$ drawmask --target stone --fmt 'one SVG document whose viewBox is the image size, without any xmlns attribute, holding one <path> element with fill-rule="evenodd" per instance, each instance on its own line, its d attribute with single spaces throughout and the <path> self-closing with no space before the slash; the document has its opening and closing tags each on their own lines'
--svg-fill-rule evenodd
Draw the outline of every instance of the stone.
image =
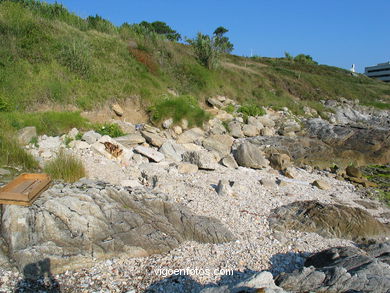
<svg viewBox="0 0 390 293">
<path fill-rule="evenodd" d="M 388 255 L 390 255 L 390 244 L 388 241 L 383 243 L 375 244 L 370 245 L 361 249 L 354 247 L 336 247 L 324 250 L 309 257 L 305 262 L 304 267 L 291 273 L 283 273 L 278 276 L 275 281 L 279 286 L 290 292 L 370 292 L 387 293 L 390 286 L 390 268 Z"/>
<path fill-rule="evenodd" d="M 297 173 L 295 168 L 291 167 L 288 167 L 282 171 L 283 175 L 289 178 L 293 179 L 297 177 Z"/>
<path fill-rule="evenodd" d="M 12 173 L 8 170 L 3 168 L 0 168 L 0 176 L 4 176 L 9 175 Z"/>
<path fill-rule="evenodd" d="M 179 126 L 181 126 L 183 130 L 187 130 L 189 126 L 189 124 L 188 120 L 184 119 L 181 120 L 181 125 Z"/>
<path fill-rule="evenodd" d="M 264 127 L 260 132 L 261 135 L 264 136 L 274 136 L 275 134 L 275 130 L 272 128 L 268 127 Z"/>
<path fill-rule="evenodd" d="M 264 127 L 273 128 L 275 125 L 275 123 L 268 115 L 264 115 L 264 116 L 257 117 L 257 119 Z"/>
<path fill-rule="evenodd" d="M 180 135 L 179 136 L 177 140 L 177 143 L 183 144 L 188 143 L 200 142 L 203 141 L 205 135 L 203 130 L 199 128 L 193 128 L 184 132 Z"/>
<path fill-rule="evenodd" d="M 297 132 L 301 130 L 301 125 L 295 121 L 288 121 L 283 125 L 281 133 L 283 135 L 285 135 L 289 133 L 293 133 Z"/>
<path fill-rule="evenodd" d="M 268 166 L 269 162 L 265 158 L 263 154 L 258 147 L 250 143 L 246 142 L 241 144 L 240 144 L 237 149 L 234 153 L 234 157 L 239 166 L 251 168 L 256 169 L 260 169 Z"/>
<path fill-rule="evenodd" d="M 323 190 L 327 190 L 331 189 L 331 186 L 327 183 L 325 181 L 318 179 L 320 180 L 316 180 L 311 184 L 314 186 L 318 188 Z"/>
<path fill-rule="evenodd" d="M 346 174 L 349 176 L 357 178 L 361 178 L 362 177 L 362 173 L 359 168 L 358 168 L 354 166 L 351 165 L 347 166 L 346 170 Z"/>
<path fill-rule="evenodd" d="M 164 154 L 166 159 L 169 159 L 178 162 L 182 161 L 182 156 L 186 151 L 186 149 L 181 145 L 172 140 L 167 140 L 161 147 L 159 150 L 160 152 Z"/>
<path fill-rule="evenodd" d="M 138 180 L 134 179 L 125 179 L 127 180 L 122 180 L 120 183 L 120 185 L 124 187 L 139 188 L 143 187 L 143 186 Z"/>
<path fill-rule="evenodd" d="M 207 103 L 212 106 L 218 108 L 222 108 L 224 106 L 223 103 L 216 98 L 210 97 L 209 99 L 208 97 Z"/>
<path fill-rule="evenodd" d="M 124 111 L 121 106 L 117 103 L 115 103 L 111 105 L 111 109 L 113 110 L 116 115 L 120 117 L 123 116 L 124 112 Z"/>
<path fill-rule="evenodd" d="M 168 119 L 164 121 L 163 122 L 162 124 L 163 128 L 168 129 L 172 126 L 173 122 L 173 119 L 171 118 L 169 119 Z"/>
<path fill-rule="evenodd" d="M 165 155 L 160 152 L 151 148 L 142 146 L 139 146 L 135 147 L 134 151 L 156 162 L 159 162 L 165 159 Z"/>
<path fill-rule="evenodd" d="M 256 127 L 259 131 L 264 128 L 264 125 L 260 122 L 258 118 L 251 116 L 249 116 L 248 119 L 248 125 L 251 125 Z"/>
<path fill-rule="evenodd" d="M 141 131 L 141 133 L 142 135 L 149 144 L 156 147 L 161 147 L 164 143 L 166 140 L 158 134 L 149 132 L 147 131 Z"/>
<path fill-rule="evenodd" d="M 230 121 L 234 119 L 234 116 L 232 114 L 228 113 L 227 112 L 223 110 L 219 110 L 216 116 L 215 117 L 220 120 L 223 121 Z"/>
<path fill-rule="evenodd" d="M 243 134 L 247 137 L 253 137 L 259 135 L 260 131 L 256 126 L 250 125 L 244 125 L 242 128 Z"/>
<path fill-rule="evenodd" d="M 71 147 L 78 150 L 83 150 L 91 148 L 91 145 L 88 143 L 84 141 L 76 140 L 74 140 L 70 142 L 69 145 Z"/>
<path fill-rule="evenodd" d="M 219 135 L 226 134 L 227 131 L 225 127 L 220 119 L 213 119 L 208 122 L 209 126 L 209 131 L 208 131 L 210 135 Z"/>
<path fill-rule="evenodd" d="M 222 165 L 228 168 L 233 169 L 237 169 L 238 167 L 238 165 L 234 158 L 230 153 L 229 155 L 225 156 L 221 161 Z"/>
<path fill-rule="evenodd" d="M 194 164 L 188 163 L 182 162 L 184 163 L 180 163 L 177 168 L 179 173 L 182 174 L 192 174 L 197 172 L 198 170 L 198 166 Z"/>
<path fill-rule="evenodd" d="M 129 122 L 118 120 L 112 120 L 112 123 L 117 124 L 123 133 L 128 134 L 132 134 L 136 133 L 136 126 L 133 124 Z"/>
<path fill-rule="evenodd" d="M 67 137 L 74 140 L 75 140 L 78 134 L 79 134 L 79 130 L 77 128 L 73 128 L 68 132 Z"/>
<path fill-rule="evenodd" d="M 11 205 L 4 205 L 1 222 L 1 235 L 5 240 L 9 256 L 13 259 L 17 267 L 21 272 L 29 264 L 49 258 L 51 262 L 51 273 L 55 274 L 93 264 L 100 260 L 123 256 L 128 257 L 142 257 L 158 253 L 165 253 L 187 241 L 195 241 L 203 243 L 221 243 L 231 241 L 235 239 L 232 233 L 217 219 L 203 216 L 197 216 L 185 207 L 168 200 L 168 195 L 160 193 L 153 193 L 142 188 L 137 188 L 130 191 L 122 187 L 118 187 L 90 180 L 82 180 L 72 185 L 66 184 L 55 186 L 42 193 L 32 206 L 26 207 Z"/>
<path fill-rule="evenodd" d="M 231 134 L 234 138 L 240 138 L 244 137 L 244 135 L 242 131 L 241 124 L 240 122 L 236 121 L 232 121 L 228 124 L 228 128 Z"/>
<path fill-rule="evenodd" d="M 297 201 L 287 205 L 272 210 L 268 219 L 270 228 L 281 231 L 292 230 L 296 230 L 304 232 L 314 232 L 324 237 L 349 239 L 355 241 L 360 241 L 364 239 L 380 239 L 389 235 L 390 231 L 388 227 L 377 220 L 367 212 L 362 209 L 353 207 L 345 206 L 338 204 L 326 204 L 314 200 L 312 201 Z"/>
<path fill-rule="evenodd" d="M 183 131 L 181 127 L 177 125 L 173 127 L 173 130 L 176 135 L 178 135 L 182 134 Z"/>
<path fill-rule="evenodd" d="M 18 142 L 22 145 L 26 145 L 29 144 L 34 137 L 37 137 L 37 133 L 36 128 L 35 126 L 28 126 L 30 127 L 25 127 L 17 131 L 17 138 Z"/>
<path fill-rule="evenodd" d="M 226 156 L 226 155 L 230 154 L 232 145 L 233 145 L 233 139 L 231 136 L 227 135 L 210 135 L 209 137 L 203 140 L 203 147 L 208 150 L 211 151 L 215 151 L 222 157 Z"/>
<path fill-rule="evenodd" d="M 280 171 L 287 168 L 291 166 L 291 161 L 290 157 L 286 154 L 274 153 L 269 157 L 270 165 L 270 166 L 276 170 L 278 170 Z"/>
<path fill-rule="evenodd" d="M 268 179 L 266 178 L 261 178 L 263 179 L 259 179 L 261 180 L 259 181 L 261 185 L 269 189 L 275 189 L 277 186 L 275 180 Z"/>
<path fill-rule="evenodd" d="M 216 187 L 216 192 L 221 196 L 231 196 L 233 193 L 233 191 L 230 185 L 230 182 L 226 179 L 223 179 L 219 180 L 218 184 Z"/>
<path fill-rule="evenodd" d="M 142 144 L 146 142 L 145 138 L 140 134 L 138 133 L 133 133 L 135 134 L 130 134 L 123 136 L 114 138 L 116 142 L 117 142 L 129 148 L 133 147 L 139 144 Z"/>
<path fill-rule="evenodd" d="M 98 133 L 92 130 L 83 134 L 82 139 L 83 140 L 90 144 L 93 144 L 101 138 L 102 136 Z"/>
<path fill-rule="evenodd" d="M 197 165 L 200 169 L 209 170 L 213 170 L 216 168 L 217 162 L 213 154 L 207 151 L 190 151 L 183 154 L 183 160 L 184 162 L 188 162 Z"/>
</svg>

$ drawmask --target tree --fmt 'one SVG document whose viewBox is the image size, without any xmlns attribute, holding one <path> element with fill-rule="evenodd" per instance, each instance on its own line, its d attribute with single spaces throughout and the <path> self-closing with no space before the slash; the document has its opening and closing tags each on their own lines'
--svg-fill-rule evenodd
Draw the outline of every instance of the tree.
<svg viewBox="0 0 390 293">
<path fill-rule="evenodd" d="M 220 26 L 214 31 L 213 36 L 214 34 L 214 39 L 217 50 L 224 53 L 230 53 L 232 52 L 234 47 L 232 43 L 230 42 L 228 37 L 224 36 L 228 31 L 229 30 L 224 27 Z"/>
<path fill-rule="evenodd" d="M 146 21 L 142 21 L 139 25 L 144 27 L 151 31 L 161 35 L 164 35 L 168 40 L 173 41 L 178 41 L 181 39 L 181 35 L 174 30 L 168 25 L 164 22 L 160 21 L 156 21 L 152 23 L 150 23 Z"/>
</svg>

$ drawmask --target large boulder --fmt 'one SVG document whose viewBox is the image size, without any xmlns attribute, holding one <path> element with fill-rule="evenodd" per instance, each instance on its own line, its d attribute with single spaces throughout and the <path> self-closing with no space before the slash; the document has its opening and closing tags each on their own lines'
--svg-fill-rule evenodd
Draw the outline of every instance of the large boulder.
<svg viewBox="0 0 390 293">
<path fill-rule="evenodd" d="M 52 187 L 41 195 L 31 207 L 25 207 L 13 205 L 4 205 L 1 221 L 1 236 L 6 240 L 8 253 L 20 270 L 32 263 L 45 259 L 50 259 L 52 272 L 57 273 L 65 270 L 92 264 L 97 259 L 116 257 L 123 255 L 127 257 L 137 257 L 166 252 L 176 247 L 185 241 L 196 241 L 204 243 L 219 243 L 233 240 L 234 236 L 217 219 L 193 215 L 189 210 L 168 200 L 168 195 L 154 193 L 138 188 L 133 190 L 88 180 L 84 180 L 72 185 L 59 184 Z"/>
<path fill-rule="evenodd" d="M 99 140 L 102 136 L 98 133 L 92 130 L 91 131 L 85 132 L 82 137 L 82 140 L 85 141 L 90 144 L 93 144 Z"/>
<path fill-rule="evenodd" d="M 289 230 L 294 230 L 317 233 L 325 237 L 350 239 L 355 241 L 359 241 L 363 239 L 380 238 L 390 235 L 390 228 L 377 220 L 367 212 L 359 208 L 350 207 L 337 204 L 327 204 L 314 201 L 299 201 L 274 209 L 269 216 L 269 223 L 271 228 L 282 231 Z"/>
<path fill-rule="evenodd" d="M 149 144 L 156 147 L 161 147 L 164 143 L 167 140 L 158 134 L 146 131 L 141 131 L 141 133 L 142 135 Z"/>
<path fill-rule="evenodd" d="M 146 147 L 142 146 L 138 146 L 133 150 L 136 152 L 156 162 L 159 162 L 165 159 L 165 157 L 162 153 L 151 148 Z"/>
<path fill-rule="evenodd" d="M 136 145 L 145 143 L 146 141 L 144 137 L 141 134 L 137 133 L 132 133 L 134 134 L 129 134 L 124 136 L 118 137 L 115 138 L 115 142 L 116 141 L 127 147 L 132 147 Z"/>
<path fill-rule="evenodd" d="M 361 249 L 354 247 L 338 247 L 327 249 L 313 255 L 306 260 L 305 267 L 292 273 L 283 273 L 276 278 L 276 284 L 290 292 L 372 292 L 385 293 L 389 292 L 390 284 L 390 242 L 370 245 Z"/>
<path fill-rule="evenodd" d="M 250 143 L 246 142 L 241 144 L 240 144 L 237 149 L 234 153 L 234 157 L 237 162 L 239 166 L 251 168 L 256 169 L 260 169 L 268 166 L 269 162 L 266 159 L 263 154 L 258 147 Z"/>
<path fill-rule="evenodd" d="M 212 151 L 216 151 L 222 157 L 226 156 L 226 155 L 230 154 L 232 145 L 233 143 L 233 139 L 231 136 L 227 135 L 211 135 L 203 141 L 203 146 L 208 150 Z"/>
<path fill-rule="evenodd" d="M 215 157 L 211 152 L 205 151 L 189 151 L 183 154 L 183 161 L 186 162 L 197 165 L 200 169 L 209 170 L 213 170 L 216 168 L 217 162 Z"/>
<path fill-rule="evenodd" d="M 234 138 L 240 138 L 244 137 L 244 133 L 242 131 L 242 124 L 240 122 L 236 121 L 232 121 L 228 124 L 228 128 L 231 134 Z"/>
<path fill-rule="evenodd" d="M 203 141 L 204 137 L 205 134 L 203 130 L 199 128 L 193 128 L 184 132 L 180 135 L 179 136 L 177 140 L 178 143 L 183 144 L 190 143 L 199 142 Z"/>
<path fill-rule="evenodd" d="M 29 126 L 31 127 L 26 127 L 19 130 L 17 133 L 18 142 L 23 145 L 25 145 L 29 144 L 31 140 L 35 137 L 37 137 L 37 133 L 36 128 L 35 126 Z"/>
<path fill-rule="evenodd" d="M 172 140 L 167 140 L 161 147 L 159 150 L 160 152 L 164 154 L 166 158 L 174 161 L 179 162 L 182 160 L 182 155 L 186 152 L 185 148 L 181 145 Z"/>
</svg>

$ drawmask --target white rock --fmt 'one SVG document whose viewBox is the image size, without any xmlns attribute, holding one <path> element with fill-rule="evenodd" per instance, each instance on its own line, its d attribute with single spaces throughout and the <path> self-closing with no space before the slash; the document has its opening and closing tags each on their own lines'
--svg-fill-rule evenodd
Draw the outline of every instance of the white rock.
<svg viewBox="0 0 390 293">
<path fill-rule="evenodd" d="M 146 147 L 142 146 L 137 146 L 134 150 L 140 154 L 141 154 L 151 159 L 156 162 L 159 162 L 165 159 L 165 157 L 162 153 L 151 148 Z"/>
</svg>

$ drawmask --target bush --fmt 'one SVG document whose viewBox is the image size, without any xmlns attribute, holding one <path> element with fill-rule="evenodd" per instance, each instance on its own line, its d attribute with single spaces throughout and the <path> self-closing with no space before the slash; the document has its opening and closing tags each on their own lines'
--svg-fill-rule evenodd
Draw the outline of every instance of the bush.
<svg viewBox="0 0 390 293">
<path fill-rule="evenodd" d="M 200 108 L 198 103 L 194 97 L 188 96 L 181 96 L 177 97 L 169 97 L 162 100 L 158 102 L 153 106 L 149 110 L 152 123 L 161 123 L 165 119 L 172 118 L 175 123 L 179 123 L 182 119 L 186 119 L 189 123 L 189 126 L 197 125 L 198 126 L 202 126 L 204 122 L 210 118 L 210 115 Z"/>
<path fill-rule="evenodd" d="M 91 58 L 89 45 L 83 40 L 73 40 L 64 44 L 61 50 L 58 58 L 60 63 L 65 66 L 71 71 L 84 77 L 88 77 L 90 75 L 92 68 L 92 58 Z"/>
<path fill-rule="evenodd" d="M 243 113 L 246 118 L 250 116 L 256 117 L 257 116 L 261 116 L 266 114 L 265 110 L 261 107 L 258 106 L 254 104 L 245 104 L 238 109 L 238 112 Z"/>
<path fill-rule="evenodd" d="M 45 172 L 50 175 L 52 179 L 56 179 L 63 180 L 67 182 L 74 182 L 85 176 L 85 170 L 83 165 L 81 161 L 77 158 L 70 154 L 65 153 L 64 151 L 60 151 L 56 158 L 47 163 L 44 169 Z"/>
<path fill-rule="evenodd" d="M 187 40 L 188 43 L 193 46 L 194 52 L 198 62 L 209 69 L 213 69 L 217 67 L 221 53 L 215 47 L 214 40 L 210 36 L 200 33 L 198 33 L 196 38 L 191 40 Z"/>
<path fill-rule="evenodd" d="M 112 123 L 113 124 L 108 123 L 102 124 L 104 125 L 99 124 L 95 126 L 95 131 L 102 135 L 107 135 L 113 138 L 118 137 L 126 135 L 125 134 L 121 129 L 118 124 Z"/>
</svg>

